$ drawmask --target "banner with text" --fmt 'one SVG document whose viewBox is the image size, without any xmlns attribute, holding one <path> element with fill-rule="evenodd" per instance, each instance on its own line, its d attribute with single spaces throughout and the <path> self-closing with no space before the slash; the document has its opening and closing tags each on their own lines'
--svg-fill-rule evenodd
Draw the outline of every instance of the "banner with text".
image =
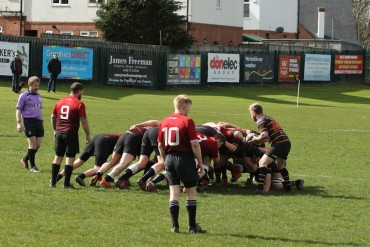
<svg viewBox="0 0 370 247">
<path fill-rule="evenodd" d="M 248 54 L 244 55 L 244 82 L 272 82 L 274 77 L 274 65 L 275 55 L 271 54 Z"/>
<path fill-rule="evenodd" d="M 239 82 L 240 75 L 239 70 L 240 72 L 240 58 L 239 54 L 228 54 L 212 53 L 208 53 L 208 82 L 226 82 L 230 83 L 235 82 Z"/>
<path fill-rule="evenodd" d="M 279 61 L 278 78 L 278 82 L 295 82 L 297 79 L 299 75 L 300 71 L 300 64 L 301 56 L 299 55 L 279 55 Z"/>
<path fill-rule="evenodd" d="M 190 55 L 172 54 L 167 55 L 167 85 L 194 84 L 200 84 L 201 76 L 201 55 Z"/>
<path fill-rule="evenodd" d="M 114 85 L 134 85 L 149 86 L 153 86 L 154 80 L 154 66 L 155 56 L 140 55 L 126 54 L 109 54 L 108 59 L 108 63 L 107 84 Z"/>
<path fill-rule="evenodd" d="M 362 74 L 363 72 L 363 55 L 335 55 L 335 67 L 334 74 Z"/>
<path fill-rule="evenodd" d="M 56 53 L 57 54 L 62 66 L 62 71 L 58 78 L 61 79 L 71 79 L 92 80 L 93 76 L 92 70 L 93 66 L 93 49 L 81 47 L 75 47 L 53 46 L 43 46 L 42 69 L 42 78 L 49 78 L 50 76 L 47 67 L 49 61 L 53 58 L 53 54 Z"/>
<path fill-rule="evenodd" d="M 15 54 L 17 53 L 19 54 L 23 64 L 23 68 L 22 70 L 23 72 L 21 76 L 28 77 L 29 59 L 29 44 L 27 43 L 16 43 L 4 42 L 0 42 L 0 75 L 8 76 L 12 76 L 12 72 L 10 68 L 10 63 L 14 58 Z"/>
<path fill-rule="evenodd" d="M 304 80 L 307 81 L 330 81 L 331 56 L 331 55 L 309 54 L 305 54 L 304 75 Z"/>
</svg>

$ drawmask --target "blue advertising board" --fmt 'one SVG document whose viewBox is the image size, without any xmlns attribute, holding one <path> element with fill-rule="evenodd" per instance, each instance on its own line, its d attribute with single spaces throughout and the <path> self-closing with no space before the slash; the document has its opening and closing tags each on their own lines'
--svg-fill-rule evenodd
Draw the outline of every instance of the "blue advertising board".
<svg viewBox="0 0 370 247">
<path fill-rule="evenodd" d="M 42 69 L 42 78 L 49 78 L 50 76 L 48 72 L 47 65 L 49 61 L 53 58 L 54 53 L 58 54 L 58 58 L 62 65 L 62 71 L 58 78 L 61 79 L 71 79 L 92 80 L 93 76 L 92 70 L 93 66 L 93 49 L 81 47 L 50 46 L 43 46 Z"/>
</svg>

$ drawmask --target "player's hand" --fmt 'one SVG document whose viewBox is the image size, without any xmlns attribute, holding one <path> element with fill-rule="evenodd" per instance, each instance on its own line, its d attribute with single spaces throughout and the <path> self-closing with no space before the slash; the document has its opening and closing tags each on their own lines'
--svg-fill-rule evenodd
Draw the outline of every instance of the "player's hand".
<svg viewBox="0 0 370 247">
<path fill-rule="evenodd" d="M 248 140 L 248 144 L 253 145 L 257 145 L 259 141 L 257 139 L 253 139 L 249 141 Z"/>
<path fill-rule="evenodd" d="M 21 123 L 17 123 L 17 132 L 22 133 L 22 127 Z"/>
<path fill-rule="evenodd" d="M 198 168 L 197 172 L 198 172 L 200 178 L 202 178 L 205 174 L 205 173 L 204 169 L 203 164 L 198 164 Z"/>
<path fill-rule="evenodd" d="M 86 144 L 90 143 L 90 135 L 86 135 Z"/>
</svg>

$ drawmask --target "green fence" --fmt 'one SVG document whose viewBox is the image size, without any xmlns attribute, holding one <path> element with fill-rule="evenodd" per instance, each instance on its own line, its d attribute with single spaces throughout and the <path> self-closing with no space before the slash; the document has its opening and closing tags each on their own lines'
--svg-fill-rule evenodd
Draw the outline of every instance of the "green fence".
<svg viewBox="0 0 370 247">
<path fill-rule="evenodd" d="M 151 55 L 155 57 L 155 63 L 153 82 L 153 88 L 158 89 L 163 89 L 166 87 L 167 75 L 167 54 L 194 54 L 201 55 L 201 85 L 208 85 L 207 76 L 208 66 L 207 56 L 208 52 L 219 53 L 252 54 L 275 54 L 277 59 L 279 54 L 290 55 L 301 55 L 302 59 L 306 53 L 315 54 L 329 54 L 334 55 L 339 53 L 337 50 L 323 49 L 308 47 L 281 46 L 264 44 L 250 44 L 239 46 L 230 46 L 194 45 L 191 49 L 178 51 L 165 46 L 144 45 L 134 44 L 103 42 L 100 40 L 70 36 L 50 35 L 45 35 L 40 38 L 29 37 L 9 36 L 1 35 L 0 42 L 26 43 L 30 43 L 29 71 L 29 75 L 42 75 L 42 53 L 44 45 L 55 46 L 83 47 L 94 49 L 93 62 L 93 77 L 91 81 L 84 81 L 84 83 L 103 84 L 107 84 L 107 60 L 110 53 L 141 55 Z M 363 75 L 334 75 L 333 71 L 334 65 L 334 59 L 332 59 L 332 81 L 341 81 L 364 80 L 365 77 L 368 82 L 370 79 L 370 53 L 369 48 L 364 50 L 350 51 L 343 51 L 339 54 L 364 54 L 364 64 L 365 66 Z M 303 59 L 301 60 L 301 76 L 304 72 Z M 1 80 L 10 80 L 10 77 L 0 76 Z M 244 63 L 242 58 L 240 66 L 243 69 Z M 274 69 L 277 76 L 277 64 Z M 240 83 L 243 83 L 243 77 L 241 76 Z M 274 78 L 276 82 L 278 78 Z M 240 73 L 242 76 L 242 69 Z"/>
</svg>

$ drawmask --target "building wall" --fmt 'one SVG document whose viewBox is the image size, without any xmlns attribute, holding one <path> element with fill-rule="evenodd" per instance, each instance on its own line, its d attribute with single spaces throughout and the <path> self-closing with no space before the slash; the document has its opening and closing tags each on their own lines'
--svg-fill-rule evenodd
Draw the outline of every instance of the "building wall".
<svg viewBox="0 0 370 247">
<path fill-rule="evenodd" d="M 304 26 L 310 33 L 316 35 L 317 31 L 318 15 L 318 7 L 325 7 L 325 36 L 329 38 L 333 36 L 334 39 L 339 39 L 344 41 L 357 43 L 357 36 L 353 12 L 352 11 L 352 0 L 314 0 L 300 0 L 300 24 Z"/>
<path fill-rule="evenodd" d="M 298 0 L 278 0 L 280 1 L 272 0 L 251 0 L 250 3 L 250 18 L 243 18 L 243 30 L 259 30 L 270 31 L 275 32 L 278 27 L 283 27 L 285 33 L 296 33 L 298 28 Z"/>
<path fill-rule="evenodd" d="M 231 45 L 239 45 L 242 41 L 242 27 L 236 27 L 217 25 L 198 23 L 190 23 L 191 36 L 195 39 L 195 43 L 204 43 L 204 39 L 207 44 L 211 44 L 224 45 L 226 46 Z"/>
<path fill-rule="evenodd" d="M 221 4 L 220 8 L 216 8 L 216 0 L 193 0 L 189 5 L 189 21 L 195 23 L 213 24 L 215 25 L 235 27 L 242 27 L 243 23 L 243 0 L 220 0 Z"/>
</svg>

